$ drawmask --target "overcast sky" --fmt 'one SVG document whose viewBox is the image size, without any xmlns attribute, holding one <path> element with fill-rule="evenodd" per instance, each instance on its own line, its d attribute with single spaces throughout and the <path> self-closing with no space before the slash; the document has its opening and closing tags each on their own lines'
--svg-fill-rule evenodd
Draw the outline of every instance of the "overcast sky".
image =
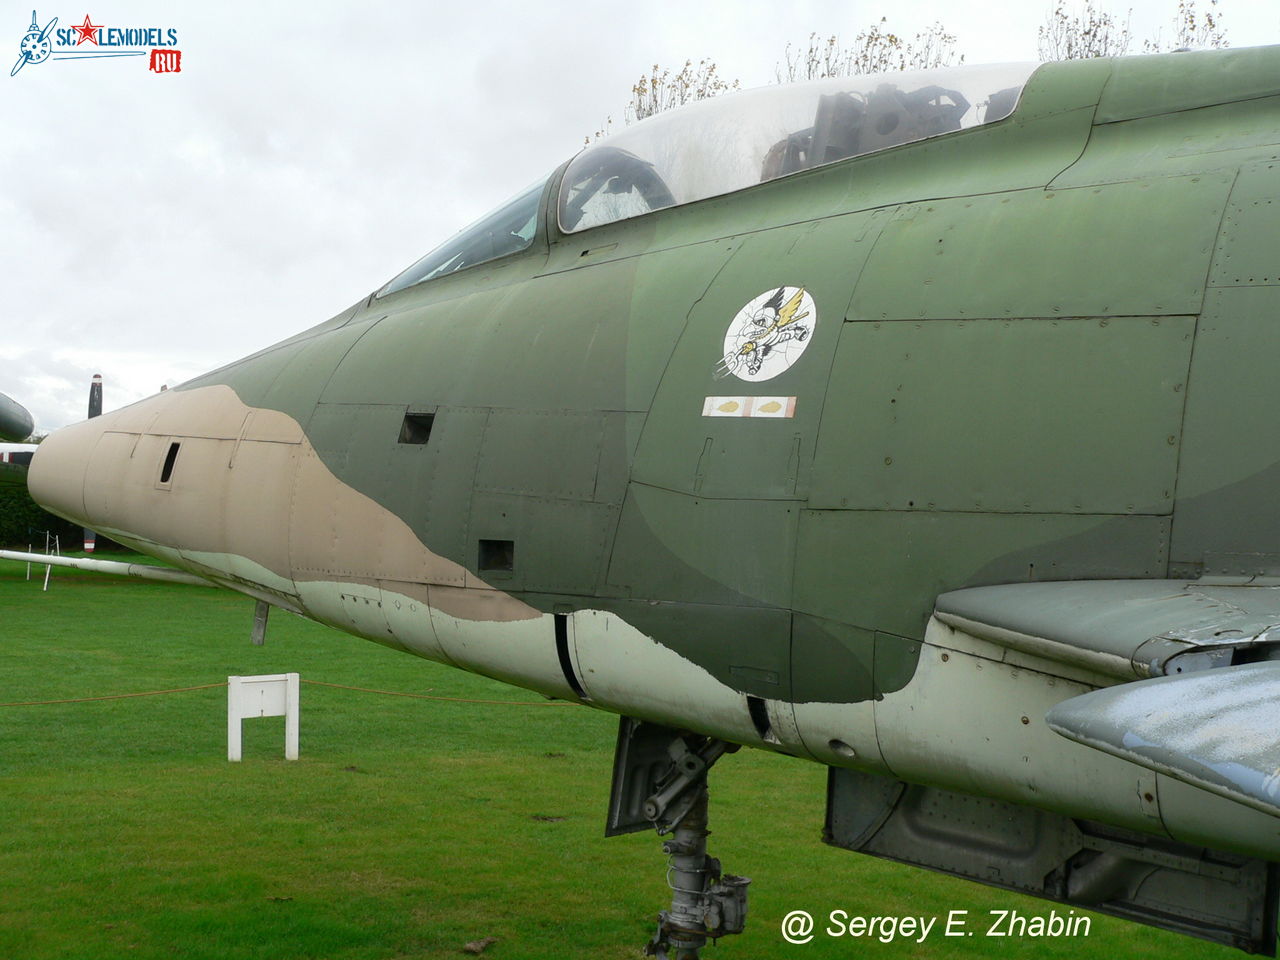
<svg viewBox="0 0 1280 960">
<path fill-rule="evenodd" d="M 180 4 L 119 1 L 78 7 L 38 6 L 41 25 L 56 15 L 59 28 L 81 23 L 89 10 L 95 26 L 174 28 L 183 57 L 181 74 L 150 74 L 146 58 L 49 60 L 0 79 L 0 296 L 0 389 L 29 407 L 41 432 L 82 419 L 91 374 L 104 374 L 107 410 L 138 399 L 309 327 L 360 299 L 451 234 L 568 158 L 608 115 L 619 121 L 631 86 L 646 68 L 711 57 L 722 75 L 747 87 L 770 83 L 787 40 L 803 43 L 811 32 L 850 38 L 884 15 L 889 29 L 908 36 L 938 20 L 957 37 L 967 63 L 1036 59 L 1036 29 L 1050 3 L 932 2 L 861 3 L 854 0 L 691 2 L 390 3 Z M 1223 0 L 1223 22 L 1234 47 L 1280 42 L 1280 4 Z M 1131 6 L 1134 35 L 1169 34 L 1177 0 L 1139 0 Z M 0 2 L 0 43 L 15 63 L 32 7 Z"/>
</svg>

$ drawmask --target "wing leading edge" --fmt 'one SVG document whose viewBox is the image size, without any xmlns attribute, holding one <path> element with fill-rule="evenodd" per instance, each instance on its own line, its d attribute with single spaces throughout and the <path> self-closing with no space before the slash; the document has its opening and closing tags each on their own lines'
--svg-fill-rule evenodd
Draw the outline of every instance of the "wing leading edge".
<svg viewBox="0 0 1280 960">
<path fill-rule="evenodd" d="M 1274 581 L 1226 582 L 1151 580 L 1026 583 L 967 589 L 939 596 L 935 614 L 941 621 L 990 642 L 1071 666 L 1086 667 L 1117 682 L 1058 704 L 1046 713 L 1046 723 L 1061 736 L 1280 817 L 1280 731 L 1275 722 L 1276 703 L 1280 703 L 1280 586 Z"/>
<path fill-rule="evenodd" d="M 1276 705 L 1280 700 L 1280 662 L 1259 662 L 1157 678 L 1098 690 L 1061 702 L 1045 715 L 1048 726 L 1064 737 L 1168 775 L 1275 816 L 1280 816 L 1280 736 L 1276 724 Z"/>
</svg>

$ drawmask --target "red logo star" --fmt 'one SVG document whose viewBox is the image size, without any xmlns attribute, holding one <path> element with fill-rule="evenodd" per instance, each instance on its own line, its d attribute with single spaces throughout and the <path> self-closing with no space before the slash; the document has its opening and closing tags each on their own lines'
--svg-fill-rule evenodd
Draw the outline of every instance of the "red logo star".
<svg viewBox="0 0 1280 960">
<path fill-rule="evenodd" d="M 88 41 L 98 44 L 97 31 L 101 29 L 103 25 L 92 25 L 89 15 L 86 15 L 83 25 L 73 25 L 71 28 L 81 35 L 75 45 Z"/>
</svg>

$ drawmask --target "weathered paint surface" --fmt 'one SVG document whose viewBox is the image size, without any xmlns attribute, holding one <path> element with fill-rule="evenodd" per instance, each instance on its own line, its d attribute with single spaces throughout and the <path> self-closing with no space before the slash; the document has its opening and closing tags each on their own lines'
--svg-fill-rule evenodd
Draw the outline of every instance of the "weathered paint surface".
<svg viewBox="0 0 1280 960">
<path fill-rule="evenodd" d="M 307 332 L 160 396 L 57 433 L 44 444 L 31 473 L 35 495 L 55 511 L 255 597 L 266 597 L 367 638 L 563 697 L 753 745 L 1117 823 L 1152 833 L 1280 858 L 1272 820 L 1175 783 L 1165 806 L 1159 774 L 1053 736 L 1042 717 L 1055 703 L 1143 672 L 1131 635 L 1110 634 L 1132 597 L 1055 590 L 1065 582 L 1267 575 L 1280 571 L 1280 436 L 1256 394 L 1280 354 L 1280 272 L 1273 260 L 1280 187 L 1280 48 L 1043 66 L 1007 120 L 807 171 L 729 195 L 566 236 L 546 214 L 557 180 L 548 184 L 538 232 L 528 250 L 355 305 Z M 758 386 L 721 376 L 727 328 L 744 305 L 769 289 L 803 288 L 819 317 L 801 355 Z M 978 629 L 998 619 L 987 606 L 960 624 L 931 620 L 938 595 L 970 588 L 1043 582 L 1058 620 L 1002 627 L 1043 643 L 1006 644 Z M 708 397 L 784 397 L 788 416 L 704 416 Z M 401 443 L 406 415 L 431 422 L 427 443 Z"/>
<path fill-rule="evenodd" d="M 1280 582 L 1251 578 L 1228 583 L 1217 577 L 1198 581 L 1141 580 L 1011 584 L 971 588 L 942 595 L 937 600 L 935 614 L 943 622 L 995 642 L 1064 663 L 1074 663 L 1120 681 L 1183 671 L 1195 656 L 1201 664 L 1231 663 L 1234 655 L 1259 658 L 1280 641 Z"/>
<path fill-rule="evenodd" d="M 1138 683 L 1100 690 L 1058 704 L 1048 714 L 1048 726 L 1070 739 L 1170 775 L 1273 815 L 1280 814 L 1280 749 L 1275 730 L 1275 705 L 1280 696 L 1280 663 L 1265 662 L 1238 665 L 1178 676 L 1160 677 Z"/>
<path fill-rule="evenodd" d="M 368 586 L 386 580 L 402 583 L 404 592 L 418 595 L 425 605 L 429 587 L 472 587 L 466 594 L 439 592 L 436 607 L 475 620 L 503 621 L 538 618 L 537 611 L 487 585 L 467 569 L 428 550 L 400 517 L 336 478 L 322 462 L 299 424 L 285 413 L 246 407 L 228 386 L 211 386 L 155 397 L 63 430 L 50 437 L 34 479 L 43 501 L 62 514 L 92 516 L 98 527 L 143 549 L 157 544 L 202 573 L 200 555 L 215 561 L 204 572 L 254 584 L 298 601 L 309 583 L 345 583 Z M 170 479 L 161 479 L 169 449 L 178 446 Z M 238 556 L 245 564 L 221 560 Z"/>
</svg>

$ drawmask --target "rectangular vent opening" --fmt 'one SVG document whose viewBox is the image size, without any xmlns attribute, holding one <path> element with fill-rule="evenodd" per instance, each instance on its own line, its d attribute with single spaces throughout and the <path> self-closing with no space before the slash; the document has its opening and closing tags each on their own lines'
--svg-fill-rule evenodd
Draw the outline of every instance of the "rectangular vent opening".
<svg viewBox="0 0 1280 960">
<path fill-rule="evenodd" d="M 430 438 L 435 415 L 434 413 L 406 413 L 400 433 L 398 442 L 402 444 L 427 444 Z"/>
<path fill-rule="evenodd" d="M 478 541 L 479 547 L 478 567 L 479 571 L 502 572 L 512 572 L 514 568 L 514 542 L 510 540 L 492 540 L 482 539 Z"/>
<path fill-rule="evenodd" d="M 160 478 L 160 483 L 169 483 L 171 479 L 181 443 L 176 442 L 172 442 L 169 447 L 162 468 Z"/>
<path fill-rule="evenodd" d="M 763 699 L 752 695 L 747 695 L 747 702 L 750 718 L 761 739 L 771 742 L 777 742 L 772 729 L 771 721 L 769 717 L 767 705 Z"/>
</svg>

